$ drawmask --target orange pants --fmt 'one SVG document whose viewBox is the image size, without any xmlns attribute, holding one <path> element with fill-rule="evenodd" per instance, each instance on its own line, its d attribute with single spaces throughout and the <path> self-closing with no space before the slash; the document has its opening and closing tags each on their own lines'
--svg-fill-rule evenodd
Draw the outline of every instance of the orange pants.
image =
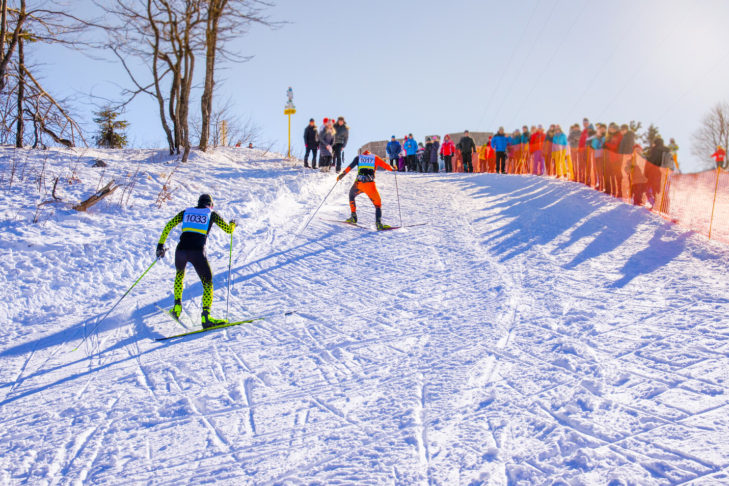
<svg viewBox="0 0 729 486">
<path fill-rule="evenodd" d="M 355 181 L 350 190 L 349 195 L 349 202 L 351 211 L 356 212 L 355 198 L 360 194 L 364 193 L 369 197 L 373 204 L 378 210 L 381 206 L 381 199 L 374 182 L 365 182 Z"/>
</svg>

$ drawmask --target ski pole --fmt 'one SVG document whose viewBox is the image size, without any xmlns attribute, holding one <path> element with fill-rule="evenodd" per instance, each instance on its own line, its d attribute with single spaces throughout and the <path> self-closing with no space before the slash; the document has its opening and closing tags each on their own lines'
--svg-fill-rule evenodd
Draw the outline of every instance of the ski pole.
<svg viewBox="0 0 729 486">
<path fill-rule="evenodd" d="M 100 325 L 108 316 L 118 305 L 142 279 L 155 264 L 160 260 L 158 256 L 152 263 L 132 285 L 117 301 L 96 324 L 90 333 L 85 336 L 79 344 L 78 346 L 71 350 L 72 352 L 78 350 L 83 343 L 87 340 L 90 335 L 94 334 Z"/>
<path fill-rule="evenodd" d="M 339 179 L 337 179 L 332 187 L 321 202 L 319 206 L 318 206 L 316 210 L 309 219 L 305 225 L 297 234 L 297 235 L 302 233 L 308 226 L 323 205 L 326 200 L 334 189 L 339 181 Z"/>
<path fill-rule="evenodd" d="M 229 317 L 228 311 L 229 313 L 229 301 L 230 295 L 231 275 L 232 259 L 233 237 L 233 232 L 231 232 L 231 237 L 229 255 L 228 283 L 227 295 L 226 308 L 226 322 Z"/>
<path fill-rule="evenodd" d="M 394 171 L 395 176 L 396 190 L 398 205 L 398 209 L 400 221 L 400 226 L 402 226 L 402 218 L 401 211 L 399 194 L 399 190 L 397 180 L 397 171 Z"/>
</svg>

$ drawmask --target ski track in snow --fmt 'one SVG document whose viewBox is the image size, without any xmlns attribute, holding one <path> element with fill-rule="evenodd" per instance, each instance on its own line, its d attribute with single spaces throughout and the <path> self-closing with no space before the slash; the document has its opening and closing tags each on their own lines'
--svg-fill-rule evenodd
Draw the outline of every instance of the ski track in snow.
<svg viewBox="0 0 729 486">
<path fill-rule="evenodd" d="M 0 482 L 4 484 L 312 484 L 726 484 L 729 480 L 729 328 L 729 250 L 669 224 L 642 209 L 622 203 L 581 186 L 544 178 L 467 174 L 400 174 L 398 179 L 404 223 L 427 225 L 379 233 L 330 222 L 348 215 L 347 195 L 352 176 L 339 183 L 305 232 L 297 232 L 334 183 L 334 175 L 295 167 L 275 154 L 221 148 L 210 154 L 196 154 L 174 174 L 172 200 L 158 209 L 153 202 L 176 161 L 159 150 L 52 150 L 40 152 L 0 148 L 1 221 L 3 232 L 0 311 L 8 317 L 0 337 Z M 180 332 L 182 328 L 156 309 L 172 306 L 173 255 L 179 227 L 168 238 L 168 253 L 75 353 L 71 351 L 153 260 L 155 244 L 166 221 L 204 192 L 212 193 L 222 217 L 236 219 L 230 299 L 230 319 L 265 316 L 263 321 L 159 343 L 153 338 Z M 80 201 L 109 179 L 136 183 L 123 209 L 117 195 L 81 214 L 60 203 L 35 208 L 47 197 L 39 169 L 45 159 L 48 181 L 58 175 L 64 200 Z M 215 276 L 214 316 L 225 316 L 229 236 L 214 228 L 207 251 Z M 197 326 L 202 288 L 193 270 L 188 267 L 183 298 L 186 324 Z M 393 174 L 378 175 L 386 223 L 399 224 Z M 374 210 L 364 195 L 357 199 L 361 225 L 374 228 Z M 111 162 L 106 170 L 89 168 L 95 157 Z M 73 172 L 81 182 L 66 183 Z"/>
</svg>

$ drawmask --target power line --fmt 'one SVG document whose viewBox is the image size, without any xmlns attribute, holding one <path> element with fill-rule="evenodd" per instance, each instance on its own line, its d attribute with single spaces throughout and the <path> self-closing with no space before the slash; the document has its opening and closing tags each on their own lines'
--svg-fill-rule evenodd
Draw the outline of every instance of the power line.
<svg viewBox="0 0 729 486">
<path fill-rule="evenodd" d="M 490 107 L 494 97 L 511 65 L 513 59 L 516 53 L 523 43 L 524 40 L 529 27 L 534 17 L 537 7 L 532 10 L 528 21 L 526 24 L 519 41 L 516 45 L 509 59 L 506 69 L 502 70 L 495 89 L 491 91 L 491 95 L 488 102 L 485 106 L 482 114 L 478 121 L 479 126 L 483 120 Z"/>
</svg>

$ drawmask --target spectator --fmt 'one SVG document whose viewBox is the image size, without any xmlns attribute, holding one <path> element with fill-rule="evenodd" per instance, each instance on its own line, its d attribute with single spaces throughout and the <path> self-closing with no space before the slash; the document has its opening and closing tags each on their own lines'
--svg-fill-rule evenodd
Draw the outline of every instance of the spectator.
<svg viewBox="0 0 729 486">
<path fill-rule="evenodd" d="M 661 190 L 662 175 L 660 168 L 664 166 L 664 162 L 666 158 L 670 157 L 670 150 L 664 146 L 664 140 L 659 136 L 653 140 L 653 145 L 649 148 L 646 159 L 649 163 L 645 165 L 645 176 L 647 180 L 645 189 L 647 198 L 652 205 L 655 204 L 656 199 Z M 639 203 L 642 201 L 642 193 L 635 195 L 634 199 Z"/>
<path fill-rule="evenodd" d="M 466 130 L 463 137 L 460 140 L 457 145 L 457 147 L 461 153 L 464 168 L 464 172 L 473 173 L 472 156 L 476 151 L 476 145 L 468 130 Z"/>
<path fill-rule="evenodd" d="M 319 165 L 321 169 L 329 171 L 332 163 L 333 149 L 335 130 L 333 126 L 333 120 L 328 118 L 323 118 L 323 125 L 319 133 L 319 150 L 320 154 L 319 159 Z"/>
<path fill-rule="evenodd" d="M 425 148 L 422 156 L 419 172 L 424 173 L 429 172 L 430 162 L 431 153 L 433 148 L 432 137 L 426 137 L 425 142 Z"/>
<path fill-rule="evenodd" d="M 348 141 L 349 129 L 345 122 L 344 118 L 341 115 L 337 120 L 335 127 L 334 125 L 335 132 L 333 148 L 334 154 L 335 169 L 337 173 L 340 172 L 342 163 L 342 152 Z"/>
<path fill-rule="evenodd" d="M 617 124 L 611 122 L 608 127 L 607 132 L 605 139 L 604 148 L 617 154 L 622 137 Z"/>
<path fill-rule="evenodd" d="M 570 127 L 570 131 L 567 137 L 569 147 L 567 151 L 568 159 L 568 163 L 571 163 L 574 171 L 575 179 L 580 182 L 585 182 L 586 178 L 585 177 L 585 150 L 579 151 L 579 143 L 581 136 L 581 130 L 579 124 L 575 123 Z"/>
<path fill-rule="evenodd" d="M 491 145 L 495 152 L 496 156 L 496 173 L 506 173 L 506 151 L 508 147 L 508 140 L 505 135 L 503 127 L 499 127 L 498 133 L 491 138 Z"/>
<path fill-rule="evenodd" d="M 635 138 L 635 132 L 632 131 L 626 123 L 620 126 L 621 140 L 618 149 L 618 153 L 622 156 L 617 171 L 618 178 L 621 184 L 621 192 L 624 197 L 629 197 L 631 190 L 631 174 L 633 170 L 633 156 L 636 139 Z"/>
<path fill-rule="evenodd" d="M 604 158 L 603 162 L 605 175 L 605 192 L 616 197 L 620 197 L 621 177 L 621 172 L 619 169 L 619 165 L 622 159 L 619 158 L 618 152 L 622 138 L 622 134 L 617 124 L 611 122 L 608 129 L 604 146 L 606 153 L 602 154 Z"/>
<path fill-rule="evenodd" d="M 718 145 L 715 153 L 710 156 L 715 159 L 717 168 L 725 168 L 726 151 L 722 146 Z"/>
<path fill-rule="evenodd" d="M 418 143 L 418 150 L 416 154 L 416 169 L 417 171 L 422 173 L 423 171 L 425 151 L 425 147 L 424 147 L 423 143 Z M 426 144 L 428 139 L 430 138 L 426 138 Z"/>
<path fill-rule="evenodd" d="M 403 173 L 406 169 L 406 152 L 404 147 L 406 142 L 408 138 L 406 134 L 403 138 L 401 151 L 400 152 L 398 160 L 398 171 Z"/>
<path fill-rule="evenodd" d="M 525 147 L 528 146 L 530 139 L 530 132 L 527 126 L 525 124 L 522 128 L 522 135 L 521 142 Z"/>
<path fill-rule="evenodd" d="M 634 150 L 635 141 L 635 132 L 632 131 L 627 124 L 623 124 L 620 128 L 621 135 L 621 140 L 618 149 L 618 153 L 625 155 L 632 155 Z"/>
<path fill-rule="evenodd" d="M 551 124 L 546 132 L 543 147 L 543 153 L 545 161 L 545 166 L 547 175 L 556 175 L 555 169 L 552 157 L 552 141 L 554 136 L 555 130 L 555 125 Z"/>
<path fill-rule="evenodd" d="M 509 151 L 507 165 L 507 173 L 515 173 L 519 170 L 518 163 L 520 159 L 522 150 L 521 141 L 521 134 L 518 128 L 512 132 L 512 133 L 508 140 L 509 145 L 508 150 Z"/>
<path fill-rule="evenodd" d="M 588 118 L 583 118 L 583 127 L 578 144 L 578 148 L 582 149 L 586 148 L 587 144 L 587 139 L 589 135 L 589 131 L 592 126 L 590 123 Z"/>
<path fill-rule="evenodd" d="M 529 143 L 529 149 L 533 162 L 532 173 L 535 175 L 543 175 L 545 171 L 545 164 L 543 152 L 543 147 L 545 136 L 542 125 L 538 125 L 535 131 L 532 132 Z"/>
<path fill-rule="evenodd" d="M 406 153 L 406 166 L 408 172 L 412 172 L 416 170 L 417 166 L 417 160 L 418 144 L 414 139 L 412 133 L 410 133 L 404 143 L 404 149 Z"/>
<path fill-rule="evenodd" d="M 308 161 L 309 154 L 312 153 L 312 163 L 311 168 L 316 168 L 316 161 L 319 142 L 318 134 L 318 130 L 315 123 L 315 119 L 311 118 L 304 132 L 305 149 L 304 167 L 309 168 Z"/>
<path fill-rule="evenodd" d="M 604 124 L 598 123 L 596 131 L 590 128 L 588 135 L 588 142 L 591 149 L 588 160 L 589 162 L 588 174 L 592 179 L 592 186 L 598 190 L 604 190 L 604 157 L 603 150 L 607 128 Z"/>
<path fill-rule="evenodd" d="M 251 142 L 249 142 L 249 144 L 247 148 L 252 149 L 254 148 L 253 143 Z"/>
<path fill-rule="evenodd" d="M 391 165 L 396 171 L 398 169 L 397 164 L 400 152 L 401 152 L 402 148 L 401 144 L 397 141 L 395 135 L 392 135 L 390 142 L 389 141 L 386 147 L 386 151 Z"/>
<path fill-rule="evenodd" d="M 440 143 L 437 136 L 432 138 L 432 146 L 430 154 L 430 171 L 434 173 L 438 173 L 439 169 L 438 154 L 440 146 Z"/>
<path fill-rule="evenodd" d="M 456 150 L 455 145 L 450 136 L 451 135 L 445 135 L 443 143 L 441 147 L 440 154 L 444 161 L 445 171 L 448 173 L 453 172 L 452 160 Z"/>
<path fill-rule="evenodd" d="M 555 165 L 555 169 L 557 177 L 572 180 L 574 177 L 573 171 L 567 155 L 568 141 L 567 137 L 562 130 L 560 125 L 558 123 L 554 129 L 554 134 L 552 142 L 552 157 Z"/>
<path fill-rule="evenodd" d="M 575 149 L 579 148 L 581 137 L 582 139 L 582 133 L 578 124 L 575 123 L 570 127 L 570 131 L 567 137 L 569 146 L 570 148 Z M 585 144 L 583 144 L 583 149 L 586 145 L 586 138 L 585 140 Z"/>
</svg>

